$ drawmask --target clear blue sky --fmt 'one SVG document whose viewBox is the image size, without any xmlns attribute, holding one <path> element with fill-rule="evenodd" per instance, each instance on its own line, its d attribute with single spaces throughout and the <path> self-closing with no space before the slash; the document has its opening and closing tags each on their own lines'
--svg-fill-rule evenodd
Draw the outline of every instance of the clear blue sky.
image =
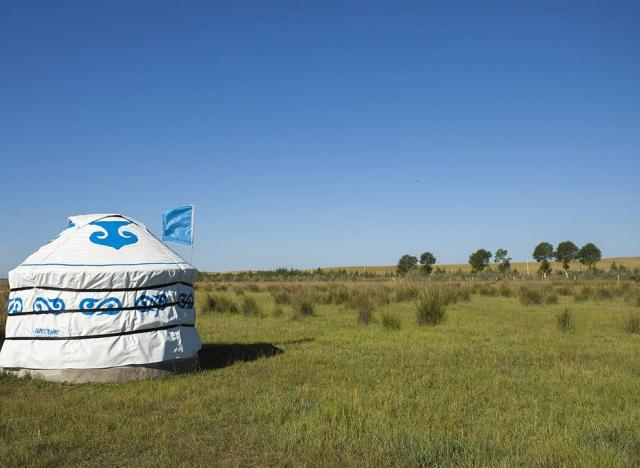
<svg viewBox="0 0 640 468">
<path fill-rule="evenodd" d="M 207 270 L 395 263 L 402 254 L 431 250 L 441 262 L 462 262 L 476 248 L 507 248 L 515 261 L 525 259 L 538 241 L 596 242 L 607 256 L 640 255 L 640 1 L 379 2 L 187 2 L 129 1 L 3 2 L 0 10 L 0 151 L 5 199 L 0 236 L 0 277 L 63 228 L 68 215 L 97 212 L 121 212 L 139 218 L 158 234 L 162 209 L 193 202 L 197 207 L 195 266 Z"/>
</svg>

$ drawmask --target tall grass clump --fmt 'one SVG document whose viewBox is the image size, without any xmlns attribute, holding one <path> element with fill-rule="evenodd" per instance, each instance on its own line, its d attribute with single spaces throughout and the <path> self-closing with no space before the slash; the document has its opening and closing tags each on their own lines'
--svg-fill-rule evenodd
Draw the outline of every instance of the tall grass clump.
<svg viewBox="0 0 640 468">
<path fill-rule="evenodd" d="M 595 289 L 595 298 L 598 300 L 610 300 L 614 298 L 614 295 L 611 289 L 607 287 L 604 286 L 600 286 Z"/>
<path fill-rule="evenodd" d="M 415 300 L 419 298 L 420 294 L 420 288 L 414 285 L 400 285 L 396 287 L 395 294 L 395 298 L 396 302 L 402 302 L 406 301 Z"/>
<path fill-rule="evenodd" d="M 429 288 L 419 296 L 415 304 L 416 314 L 418 324 L 423 325 L 436 325 L 442 322 L 445 317 L 445 311 L 446 305 L 439 290 L 435 288 Z"/>
<path fill-rule="evenodd" d="M 197 295 L 197 310 L 203 314 L 207 314 L 214 313 L 216 308 L 216 303 L 215 299 L 212 295 L 207 293 L 202 292 Z"/>
<path fill-rule="evenodd" d="M 244 315 L 251 316 L 257 316 L 261 315 L 261 309 L 258 303 L 255 298 L 248 295 L 244 295 L 242 303 L 242 311 Z"/>
<path fill-rule="evenodd" d="M 553 291 L 547 291 L 544 295 L 544 303 L 547 304 L 557 304 L 559 299 L 557 294 Z"/>
<path fill-rule="evenodd" d="M 282 305 L 287 305 L 291 304 L 291 298 L 289 294 L 286 290 L 280 290 L 272 292 L 272 294 L 275 304 Z"/>
<path fill-rule="evenodd" d="M 511 287 L 506 283 L 505 282 L 501 282 L 499 287 L 498 288 L 498 292 L 500 296 L 505 297 L 510 297 L 513 295 L 513 291 Z"/>
<path fill-rule="evenodd" d="M 315 313 L 315 304 L 311 297 L 302 296 L 294 303 L 294 318 L 313 316 Z"/>
<path fill-rule="evenodd" d="M 588 285 L 584 285 L 578 290 L 573 293 L 574 300 L 577 302 L 583 302 L 588 300 L 593 294 L 593 289 Z"/>
<path fill-rule="evenodd" d="M 386 311 L 381 313 L 381 321 L 384 328 L 392 330 L 399 330 L 401 327 L 401 320 L 395 315 L 390 312 Z"/>
<path fill-rule="evenodd" d="M 571 330 L 573 327 L 573 320 L 571 312 L 566 307 L 563 312 L 559 313 L 556 318 L 557 318 L 557 324 L 560 331 L 565 332 Z"/>
<path fill-rule="evenodd" d="M 519 288 L 518 295 L 521 304 L 526 305 L 541 305 L 544 301 L 544 294 L 543 290 L 539 286 L 531 285 L 524 285 Z"/>
<path fill-rule="evenodd" d="M 632 313 L 628 318 L 626 324 L 626 331 L 629 333 L 636 334 L 640 334 L 640 314 L 636 313 Z"/>
<path fill-rule="evenodd" d="M 358 323 L 362 324 L 367 325 L 373 320 L 373 313 L 375 309 L 375 305 L 373 301 L 370 296 L 364 292 L 361 293 L 353 297 L 349 304 L 350 308 L 354 309 L 357 313 L 357 319 Z"/>
</svg>

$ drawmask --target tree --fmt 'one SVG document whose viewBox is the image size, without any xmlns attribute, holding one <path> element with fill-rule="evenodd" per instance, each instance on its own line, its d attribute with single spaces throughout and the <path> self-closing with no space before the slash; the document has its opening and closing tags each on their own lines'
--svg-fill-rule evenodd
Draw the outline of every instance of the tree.
<svg viewBox="0 0 640 468">
<path fill-rule="evenodd" d="M 436 257 L 430 252 L 425 252 L 421 254 L 419 262 L 422 266 L 423 272 L 428 275 L 432 272 L 433 266 L 436 262 Z"/>
<path fill-rule="evenodd" d="M 594 268 L 596 263 L 601 260 L 602 256 L 600 249 L 592 243 L 587 243 L 577 252 L 577 257 L 581 264 L 585 265 L 590 269 Z"/>
<path fill-rule="evenodd" d="M 404 275 L 417 266 L 418 260 L 415 256 L 407 255 L 402 256 L 399 261 L 397 267 L 397 273 L 400 275 Z"/>
<path fill-rule="evenodd" d="M 554 257 L 554 253 L 552 244 L 546 242 L 542 242 L 536 246 L 533 253 L 533 256 L 536 261 L 540 263 L 539 271 L 544 275 L 545 275 L 551 272 L 550 262 Z"/>
<path fill-rule="evenodd" d="M 484 249 L 480 249 L 472 253 L 469 257 L 469 264 L 471 265 L 473 273 L 484 270 L 488 265 L 490 261 L 492 254 L 491 252 Z"/>
<path fill-rule="evenodd" d="M 557 261 L 561 262 L 566 273 L 568 276 L 569 264 L 570 262 L 576 259 L 578 252 L 578 248 L 573 242 L 569 241 L 565 241 L 558 244 L 555 257 L 556 257 Z"/>
<path fill-rule="evenodd" d="M 494 262 L 498 265 L 498 270 L 502 273 L 506 273 L 510 269 L 510 265 L 511 259 L 508 255 L 507 249 L 497 249 L 494 258 Z"/>
</svg>

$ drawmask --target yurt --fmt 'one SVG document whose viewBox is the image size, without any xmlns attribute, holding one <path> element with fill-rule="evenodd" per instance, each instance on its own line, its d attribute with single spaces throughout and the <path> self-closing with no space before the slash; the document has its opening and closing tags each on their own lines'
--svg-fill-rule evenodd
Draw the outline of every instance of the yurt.
<svg viewBox="0 0 640 468">
<path fill-rule="evenodd" d="M 19 376 L 31 376 L 50 380 L 76 382 L 120 381 L 162 376 L 189 370 L 196 364 L 200 341 L 195 325 L 193 285 L 198 273 L 193 267 L 159 240 L 141 223 L 133 218 L 118 214 L 95 214 L 70 217 L 66 229 L 9 273 L 10 290 L 4 343 L 0 352 L 0 367 Z"/>
</svg>

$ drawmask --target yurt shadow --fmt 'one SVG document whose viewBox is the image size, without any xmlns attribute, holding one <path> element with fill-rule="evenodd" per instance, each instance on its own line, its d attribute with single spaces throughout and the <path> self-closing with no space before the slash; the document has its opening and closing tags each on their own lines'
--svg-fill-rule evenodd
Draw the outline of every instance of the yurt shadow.
<svg viewBox="0 0 640 468">
<path fill-rule="evenodd" d="M 226 367 L 238 362 L 245 362 L 257 360 L 263 358 L 273 357 L 285 353 L 282 349 L 270 343 L 260 343 L 242 344 L 234 343 L 230 344 L 226 343 L 218 344 L 203 344 L 198 354 L 199 369 L 203 370 L 218 369 Z"/>
</svg>

